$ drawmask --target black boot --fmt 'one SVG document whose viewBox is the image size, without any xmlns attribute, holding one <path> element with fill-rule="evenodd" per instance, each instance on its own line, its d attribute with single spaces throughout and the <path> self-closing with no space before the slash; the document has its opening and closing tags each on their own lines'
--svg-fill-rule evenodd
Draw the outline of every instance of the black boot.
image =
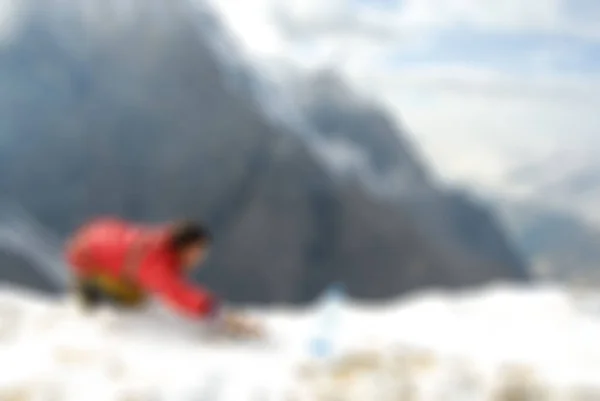
<svg viewBox="0 0 600 401">
<path fill-rule="evenodd" d="M 92 280 L 80 279 L 77 283 L 75 289 L 76 294 L 79 301 L 83 307 L 87 310 L 94 310 L 102 304 L 106 304 L 108 300 L 106 295 L 103 290 L 96 285 Z"/>
</svg>

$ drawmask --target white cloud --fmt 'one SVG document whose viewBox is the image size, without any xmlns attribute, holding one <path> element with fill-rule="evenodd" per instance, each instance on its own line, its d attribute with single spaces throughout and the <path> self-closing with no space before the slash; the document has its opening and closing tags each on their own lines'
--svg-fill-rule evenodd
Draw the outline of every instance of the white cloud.
<svg viewBox="0 0 600 401">
<path fill-rule="evenodd" d="M 460 24 L 470 25 L 483 29 L 513 30 L 517 29 L 538 30 L 549 30 L 554 31 L 558 25 L 568 25 L 568 21 L 563 18 L 560 0 L 539 0 L 526 2 L 519 0 L 456 0 L 452 1 L 444 0 L 407 0 L 402 7 L 402 21 L 419 25 L 451 27 Z"/>
<path fill-rule="evenodd" d="M 369 164 L 368 157 L 363 149 L 347 140 L 333 139 L 328 140 L 319 138 L 314 141 L 314 150 L 320 154 L 325 162 L 336 172 L 342 174 L 347 173 L 356 174 L 357 172 L 364 171 Z"/>
<path fill-rule="evenodd" d="M 378 2 L 363 0 L 250 0 L 246 1 L 228 0 L 213 0 L 216 6 L 225 12 L 228 18 L 236 19 L 236 27 L 248 26 L 255 21 L 261 21 L 261 32 L 269 24 L 282 24 L 278 28 L 283 30 L 282 34 L 299 33 L 309 36 L 322 35 L 328 36 L 344 34 L 349 35 L 404 37 L 414 35 L 415 31 L 428 31 L 459 27 L 466 28 L 473 28 L 484 31 L 503 31 L 540 32 L 599 38 L 600 28 L 595 18 L 590 18 L 590 14 L 599 12 L 598 7 L 595 3 L 584 0 L 539 0 L 533 1 L 511 0 L 416 0 L 388 1 L 386 6 L 378 6 Z"/>
<path fill-rule="evenodd" d="M 289 44 L 285 42 L 280 27 L 277 26 L 273 20 L 272 15 L 274 4 L 274 0 L 251 0 L 247 1 L 227 0 L 208 0 L 218 12 L 234 35 L 243 43 L 250 54 L 259 57 L 265 57 L 280 56 L 290 49 Z"/>
<path fill-rule="evenodd" d="M 515 87 L 510 90 L 512 96 L 492 96 L 485 90 L 481 93 L 467 93 L 416 89 L 406 85 L 395 94 L 389 93 L 390 102 L 403 115 L 403 119 L 436 167 L 449 178 L 456 179 L 474 184 L 499 187 L 510 184 L 504 180 L 508 172 L 524 163 L 546 157 L 568 144 L 577 143 L 581 146 L 594 146 L 600 148 L 597 134 L 600 130 L 600 121 L 593 116 L 600 105 L 598 98 L 589 103 L 575 102 L 571 99 L 527 97 L 520 98 Z"/>
<path fill-rule="evenodd" d="M 401 118 L 421 144 L 426 155 L 448 178 L 457 179 L 479 185 L 494 186 L 508 185 L 506 178 L 507 173 L 521 164 L 544 158 L 565 146 L 585 148 L 591 146 L 600 149 L 600 119 L 595 117 L 600 106 L 600 77 L 593 79 L 564 76 L 540 76 L 536 78 L 521 78 L 498 72 L 446 66 L 437 68 L 397 70 L 387 75 L 375 72 L 369 77 L 355 78 L 366 88 L 375 88 Z"/>
<path fill-rule="evenodd" d="M 18 0 L 0 0 L 0 44 L 5 43 L 11 39 L 15 33 L 15 29 L 17 29 L 22 9 L 21 5 Z"/>
</svg>

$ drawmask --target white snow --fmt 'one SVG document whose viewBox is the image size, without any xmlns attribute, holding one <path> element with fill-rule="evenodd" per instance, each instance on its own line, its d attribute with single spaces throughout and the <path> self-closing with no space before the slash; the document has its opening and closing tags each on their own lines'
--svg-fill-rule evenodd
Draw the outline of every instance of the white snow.
<svg viewBox="0 0 600 401">
<path fill-rule="evenodd" d="M 0 400 L 97 400 L 250 401 L 303 400 L 409 401 L 600 400 L 600 298 L 548 286 L 534 288 L 498 285 L 461 293 L 430 292 L 378 306 L 345 304 L 336 319 L 338 336 L 334 338 L 334 353 L 326 359 L 317 359 L 311 355 L 311 344 L 319 330 L 320 304 L 305 310 L 274 309 L 251 312 L 265 320 L 274 340 L 267 344 L 238 343 L 211 339 L 204 328 L 171 315 L 157 306 L 138 314 L 104 310 L 93 316 L 82 315 L 69 299 L 49 299 L 13 288 L 0 289 Z"/>
</svg>

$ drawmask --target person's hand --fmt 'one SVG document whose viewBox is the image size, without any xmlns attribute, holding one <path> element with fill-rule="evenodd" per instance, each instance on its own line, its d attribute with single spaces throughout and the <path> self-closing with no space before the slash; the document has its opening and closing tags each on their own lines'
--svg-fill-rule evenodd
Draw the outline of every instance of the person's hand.
<svg viewBox="0 0 600 401">
<path fill-rule="evenodd" d="M 221 317 L 221 321 L 223 328 L 226 333 L 235 337 L 250 338 L 256 339 L 263 338 L 265 334 L 264 329 L 258 321 L 251 319 L 238 313 L 228 311 Z"/>
</svg>

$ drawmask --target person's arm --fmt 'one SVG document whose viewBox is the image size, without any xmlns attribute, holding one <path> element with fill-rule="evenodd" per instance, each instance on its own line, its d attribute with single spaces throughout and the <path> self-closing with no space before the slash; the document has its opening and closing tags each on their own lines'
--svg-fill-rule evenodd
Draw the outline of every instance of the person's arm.
<svg viewBox="0 0 600 401">
<path fill-rule="evenodd" d="M 153 266 L 143 266 L 145 274 L 140 277 L 141 283 L 150 291 L 158 296 L 166 303 L 182 314 L 195 318 L 201 318 L 209 320 L 217 329 L 235 335 L 257 337 L 263 336 L 263 332 L 260 326 L 235 312 L 227 309 L 213 294 L 199 286 L 196 286 L 186 282 L 184 278 L 176 274 L 173 270 L 169 269 L 166 261 L 160 264 L 158 260 L 152 262 Z"/>
<path fill-rule="evenodd" d="M 219 303 L 217 299 L 213 294 L 199 286 L 193 285 L 187 282 L 184 277 L 179 275 L 165 263 L 158 260 L 153 262 L 146 261 L 145 263 L 152 263 L 152 266 L 142 266 L 140 277 L 141 284 L 152 293 L 179 312 L 188 316 L 200 318 L 209 318 L 214 316 L 218 313 L 219 307 Z"/>
</svg>

